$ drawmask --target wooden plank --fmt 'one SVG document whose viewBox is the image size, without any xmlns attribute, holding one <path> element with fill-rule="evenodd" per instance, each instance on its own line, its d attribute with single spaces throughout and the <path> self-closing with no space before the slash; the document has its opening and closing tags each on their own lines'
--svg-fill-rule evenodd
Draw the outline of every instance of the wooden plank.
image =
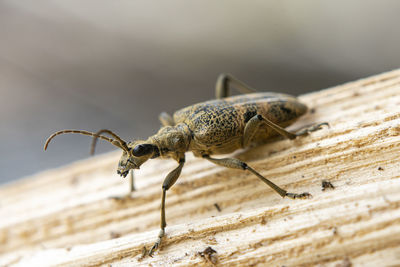
<svg viewBox="0 0 400 267">
<path fill-rule="evenodd" d="M 0 188 L 0 265 L 42 266 L 133 265 L 212 265 L 211 260 L 216 260 L 218 265 L 282 265 L 289 266 L 322 264 L 326 266 L 400 265 L 400 171 L 398 158 L 400 149 L 400 69 L 325 90 L 301 96 L 301 100 L 313 109 L 292 128 L 327 120 L 332 126 L 293 141 L 280 139 L 268 144 L 237 153 L 238 157 L 287 190 L 298 192 L 308 191 L 313 195 L 313 199 L 303 200 L 282 199 L 253 175 L 242 171 L 225 169 L 189 155 L 181 177 L 167 195 L 167 235 L 160 250 L 152 257 L 141 258 L 143 246 L 151 247 L 158 233 L 161 184 L 164 177 L 177 164 L 172 161 L 153 160 L 145 164 L 137 174 L 137 191 L 132 199 L 124 201 L 111 200 L 108 196 L 125 194 L 129 182 L 119 178 L 115 172 L 120 152 L 105 154 L 58 169 L 47 171 Z M 217 253 L 210 258 L 200 256 L 198 252 L 204 251 L 210 245 Z M 321 190 L 321 180 L 329 180 L 336 189 Z M 217 211 L 215 203 L 222 209 Z"/>
</svg>

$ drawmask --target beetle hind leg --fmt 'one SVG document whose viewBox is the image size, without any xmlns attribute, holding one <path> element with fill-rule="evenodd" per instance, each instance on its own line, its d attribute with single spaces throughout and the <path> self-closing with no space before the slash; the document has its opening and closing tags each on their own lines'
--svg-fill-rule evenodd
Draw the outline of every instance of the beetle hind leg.
<svg viewBox="0 0 400 267">
<path fill-rule="evenodd" d="M 288 192 L 269 180 L 260 174 L 244 162 L 240 160 L 233 158 L 225 158 L 219 159 L 211 158 L 211 157 L 207 155 L 203 155 L 203 159 L 204 158 L 217 165 L 224 166 L 224 167 L 238 169 L 250 171 L 252 173 L 278 193 L 281 197 L 288 197 L 292 199 L 305 199 L 310 198 L 313 196 L 311 194 L 306 192 L 298 194 L 296 193 L 292 193 Z"/>
</svg>

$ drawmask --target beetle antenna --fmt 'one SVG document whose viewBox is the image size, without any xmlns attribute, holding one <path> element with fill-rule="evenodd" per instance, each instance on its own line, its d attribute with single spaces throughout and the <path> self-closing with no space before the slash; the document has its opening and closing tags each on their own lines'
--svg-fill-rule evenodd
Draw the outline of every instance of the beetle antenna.
<svg viewBox="0 0 400 267">
<path fill-rule="evenodd" d="M 118 147 L 126 151 L 128 149 L 126 143 L 120 138 L 115 134 L 110 131 L 109 130 L 110 134 L 118 140 L 116 140 L 94 133 L 86 131 L 80 130 L 64 130 L 53 133 L 48 139 L 47 139 L 44 146 L 44 150 L 46 150 L 50 142 L 55 136 L 63 134 L 72 133 L 80 134 L 84 135 L 91 136 L 105 140 Z"/>
<path fill-rule="evenodd" d="M 92 141 L 90 153 L 92 155 L 94 155 L 95 151 L 95 148 L 97 141 L 98 138 L 101 138 L 101 134 L 104 133 L 108 134 L 115 138 L 120 144 L 122 149 L 129 153 L 129 149 L 125 141 L 124 141 L 116 134 L 110 130 L 106 129 L 102 129 L 95 133 L 95 134 Z"/>
</svg>

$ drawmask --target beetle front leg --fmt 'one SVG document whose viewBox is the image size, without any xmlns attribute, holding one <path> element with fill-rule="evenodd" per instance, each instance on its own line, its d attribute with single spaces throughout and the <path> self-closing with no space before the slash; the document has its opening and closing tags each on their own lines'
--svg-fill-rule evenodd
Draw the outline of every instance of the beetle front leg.
<svg viewBox="0 0 400 267">
<path fill-rule="evenodd" d="M 232 85 L 236 87 L 240 92 L 245 94 L 257 92 L 258 91 L 254 89 L 249 86 L 243 82 L 239 80 L 233 76 L 229 74 L 220 74 L 217 80 L 216 85 L 215 94 L 216 92 L 216 98 L 219 99 L 227 97 L 231 94 L 229 92 L 231 85 Z"/>
<path fill-rule="evenodd" d="M 217 165 L 223 166 L 229 168 L 239 169 L 243 170 L 247 170 L 254 174 L 260 179 L 274 190 L 282 197 L 288 197 L 294 199 L 295 199 L 299 198 L 304 199 L 312 197 L 309 193 L 305 192 L 300 194 L 288 192 L 264 177 L 244 162 L 240 160 L 233 158 L 226 158 L 218 159 L 212 158 L 207 155 L 203 155 L 203 159 L 204 158 Z"/>
<path fill-rule="evenodd" d="M 152 255 L 156 249 L 160 246 L 163 236 L 164 238 L 165 232 L 166 223 L 165 212 L 165 203 L 166 193 L 169 188 L 176 182 L 180 174 L 182 169 L 185 162 L 185 158 L 183 158 L 179 160 L 179 166 L 169 173 L 165 179 L 163 183 L 162 190 L 161 213 L 161 219 L 160 232 L 159 232 L 157 240 L 150 250 L 149 255 L 149 256 L 153 256 Z"/>
</svg>

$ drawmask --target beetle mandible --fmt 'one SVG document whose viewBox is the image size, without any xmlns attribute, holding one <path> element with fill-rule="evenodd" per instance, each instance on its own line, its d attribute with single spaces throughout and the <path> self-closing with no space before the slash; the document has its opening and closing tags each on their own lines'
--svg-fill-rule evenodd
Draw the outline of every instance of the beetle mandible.
<svg viewBox="0 0 400 267">
<path fill-rule="evenodd" d="M 217 78 L 216 89 L 216 99 L 200 103 L 178 110 L 171 116 L 164 112 L 160 115 L 159 119 L 163 125 L 157 133 L 146 140 L 135 140 L 127 143 L 112 131 L 104 129 L 95 133 L 79 130 L 64 130 L 56 132 L 47 139 L 44 149 L 46 150 L 49 143 L 55 136 L 67 133 L 75 133 L 93 136 L 92 151 L 98 138 L 105 140 L 122 149 L 123 153 L 119 161 L 117 173 L 125 178 L 131 169 L 131 191 L 134 191 L 133 180 L 133 170 L 138 169 L 146 161 L 153 158 L 172 158 L 178 162 L 178 166 L 167 175 L 162 186 L 161 215 L 161 228 L 157 240 L 149 252 L 150 257 L 159 246 L 165 233 L 166 222 L 165 213 L 165 203 L 166 193 L 177 180 L 185 163 L 185 152 L 191 151 L 196 157 L 201 157 L 215 164 L 229 168 L 239 169 L 251 172 L 278 193 L 282 197 L 288 197 L 293 199 L 310 197 L 310 193 L 291 193 L 281 188 L 263 176 L 244 162 L 234 158 L 215 158 L 210 155 L 231 153 L 238 149 L 247 147 L 252 144 L 262 142 L 275 135 L 279 134 L 290 139 L 305 135 L 320 128 L 328 123 L 321 123 L 301 129 L 295 133 L 283 129 L 290 125 L 307 111 L 307 106 L 298 101 L 296 97 L 285 94 L 265 92 L 259 93 L 241 81 L 228 74 L 222 74 Z M 240 91 L 245 94 L 229 97 L 230 86 L 236 87 Z M 112 138 L 107 137 L 101 134 L 109 134 Z"/>
</svg>

